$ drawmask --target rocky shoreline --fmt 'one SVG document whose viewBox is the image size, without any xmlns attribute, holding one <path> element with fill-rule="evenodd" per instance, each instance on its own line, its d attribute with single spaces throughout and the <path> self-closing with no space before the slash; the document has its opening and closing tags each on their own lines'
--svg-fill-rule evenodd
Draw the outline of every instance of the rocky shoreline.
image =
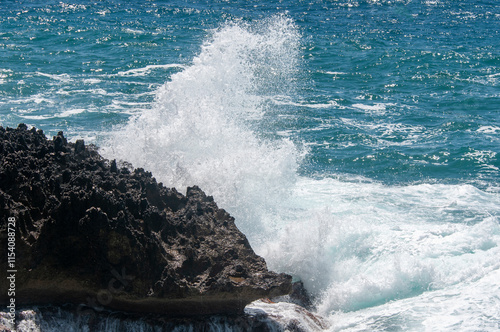
<svg viewBox="0 0 500 332">
<path fill-rule="evenodd" d="M 15 301 L 17 306 L 42 305 L 74 305 L 80 313 L 116 310 L 121 312 L 159 314 L 168 317 L 188 317 L 208 315 L 241 315 L 246 305 L 257 299 L 284 295 L 292 292 L 291 276 L 269 271 L 263 258 L 256 255 L 245 236 L 236 227 L 233 218 L 198 187 L 190 187 L 184 195 L 159 183 L 145 170 L 119 167 L 116 162 L 103 159 L 92 146 L 86 146 L 83 140 L 69 143 L 61 132 L 51 140 L 47 139 L 42 131 L 20 124 L 17 129 L 0 127 L 0 202 L 1 228 L 0 247 L 7 248 L 7 220 L 15 220 Z M 0 256 L 0 269 L 9 271 L 7 256 Z M 0 301 L 2 307 L 10 303 L 7 293 L 2 291 Z M 9 288 L 9 281 L 3 277 L 0 281 L 1 290 Z"/>
</svg>

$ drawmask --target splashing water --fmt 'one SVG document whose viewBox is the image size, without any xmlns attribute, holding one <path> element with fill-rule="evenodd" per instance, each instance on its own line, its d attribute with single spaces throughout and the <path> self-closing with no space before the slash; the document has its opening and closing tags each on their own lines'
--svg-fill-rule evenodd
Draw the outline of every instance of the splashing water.
<svg viewBox="0 0 500 332">
<path fill-rule="evenodd" d="M 70 139 L 84 138 L 101 146 L 106 157 L 126 160 L 153 172 L 158 180 L 181 189 L 197 183 L 236 218 L 237 226 L 247 235 L 255 251 L 265 258 L 270 269 L 300 277 L 315 298 L 316 312 L 331 318 L 332 331 L 500 331 L 500 194 L 499 49 L 497 41 L 500 21 L 498 1 L 480 1 L 415 1 L 277 1 L 143 2 L 101 1 L 91 6 L 57 2 L 34 5 L 33 1 L 3 1 L 0 10 L 2 61 L 0 72 L 0 125 L 15 127 L 20 121 L 44 130 L 49 137 L 63 129 Z M 286 303 L 277 305 L 255 305 L 253 309 L 303 322 Z M 211 31 L 199 50 L 200 34 L 230 16 L 232 20 Z M 38 318 L 27 312 L 24 321 L 36 323 Z M 62 317 L 62 323 L 74 324 L 73 319 Z M 128 121 L 111 131 L 111 125 Z M 109 142 L 103 143 L 100 138 L 110 136 Z M 305 159 L 302 144 L 308 147 Z"/>
<path fill-rule="evenodd" d="M 292 21 L 284 16 L 277 16 L 256 25 L 231 22 L 214 31 L 210 40 L 203 45 L 200 53 L 186 69 L 172 76 L 170 80 L 158 90 L 154 106 L 131 120 L 128 125 L 114 134 L 108 147 L 103 149 L 105 154 L 119 157 L 131 162 L 135 167 L 143 167 L 151 171 L 161 181 L 180 190 L 188 186 L 197 184 L 214 197 L 219 204 L 235 215 L 243 231 L 251 233 L 259 226 L 261 211 L 272 210 L 287 192 L 295 180 L 300 153 L 291 141 L 285 139 L 276 141 L 259 139 L 251 127 L 258 126 L 263 114 L 266 100 L 274 94 L 285 94 L 296 67 L 300 36 Z"/>
<path fill-rule="evenodd" d="M 230 22 L 215 30 L 191 64 L 172 76 L 156 93 L 156 100 L 151 108 L 133 117 L 127 125 L 114 131 L 102 154 L 109 158 L 119 158 L 150 170 L 159 181 L 181 190 L 196 183 L 235 217 L 238 226 L 248 237 L 256 252 L 265 258 L 271 269 L 289 273 L 302 279 L 306 287 L 315 297 L 318 313 L 333 317 L 335 330 L 400 329 L 410 326 L 417 329 L 434 326 L 439 315 L 449 317 L 441 324 L 443 329 L 472 326 L 499 298 L 488 293 L 486 289 L 498 289 L 499 285 L 495 278 L 500 268 L 497 257 L 500 253 L 499 194 L 485 192 L 469 185 L 424 184 L 401 186 L 387 186 L 365 179 L 310 179 L 296 174 L 305 152 L 288 139 L 268 139 L 259 134 L 266 112 L 273 112 L 269 105 L 275 100 L 292 99 L 293 82 L 299 63 L 300 34 L 294 23 L 284 15 L 255 23 Z M 487 329 L 496 325 L 495 321 L 486 317 L 479 325 Z M 454 302 L 456 313 L 447 309 Z M 433 311 L 418 309 L 432 305 Z M 467 307 L 474 300 L 475 308 Z"/>
</svg>

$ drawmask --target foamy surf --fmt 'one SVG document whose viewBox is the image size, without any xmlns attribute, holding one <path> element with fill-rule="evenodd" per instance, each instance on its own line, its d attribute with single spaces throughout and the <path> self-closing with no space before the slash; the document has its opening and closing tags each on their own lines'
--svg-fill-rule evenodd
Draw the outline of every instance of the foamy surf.
<svg viewBox="0 0 500 332">
<path fill-rule="evenodd" d="M 165 70 L 174 68 L 175 69 L 180 69 L 184 68 L 184 66 L 179 64 L 168 64 L 164 65 L 149 65 L 142 68 L 138 68 L 130 69 L 126 71 L 121 71 L 116 74 L 119 76 L 146 76 L 151 73 L 151 71 L 160 69 Z"/>
<path fill-rule="evenodd" d="M 296 189 L 289 202 L 296 219 L 291 221 L 288 215 L 281 224 L 285 225 L 275 238 L 256 250 L 267 258 L 270 267 L 300 276 L 306 286 L 316 297 L 317 310 L 325 315 L 339 311 L 356 311 L 461 286 L 468 287 L 470 282 L 479 280 L 500 269 L 500 263 L 497 258 L 500 253 L 500 227 L 498 220 L 500 201 L 498 194 L 484 192 L 467 185 L 437 185 L 387 186 L 372 182 L 349 182 L 332 179 L 315 180 L 303 178 L 297 182 Z M 485 300 L 496 296 L 484 293 Z"/>
<path fill-rule="evenodd" d="M 182 190 L 193 183 L 200 186 L 235 217 L 238 226 L 248 237 L 256 252 L 265 258 L 271 269 L 289 273 L 302 280 L 314 299 L 317 313 L 330 319 L 328 330 L 430 330 L 471 329 L 475 325 L 488 330 L 498 326 L 498 312 L 490 307 L 498 303 L 498 293 L 489 292 L 499 288 L 500 225 L 500 197 L 498 193 L 480 190 L 473 186 L 432 183 L 389 186 L 363 178 L 331 178 L 332 173 L 315 180 L 297 174 L 305 152 L 285 135 L 274 139 L 265 138 L 261 133 L 262 120 L 277 99 L 296 105 L 290 84 L 296 72 L 300 35 L 294 23 L 284 15 L 253 24 L 232 21 L 213 31 L 191 64 L 171 76 L 169 81 L 157 90 L 155 102 L 150 109 L 141 111 L 124 126 L 115 130 L 102 153 L 108 157 L 122 159 L 151 171 L 159 181 Z M 394 126 L 369 123 L 365 126 L 388 126 L 386 130 L 410 132 L 418 136 L 423 127 Z M 384 112 L 386 104 L 364 105 L 352 105 L 369 112 Z M 258 309 L 271 312 L 277 308 L 258 304 Z M 447 320 L 437 321 L 440 314 Z"/>
<path fill-rule="evenodd" d="M 277 16 L 254 25 L 231 22 L 214 31 L 210 40 L 205 42 L 199 55 L 194 58 L 192 65 L 173 75 L 169 81 L 157 91 L 156 100 L 152 108 L 135 117 L 123 128 L 116 131 L 107 147 L 102 152 L 108 156 L 127 160 L 137 167 L 143 167 L 153 172 L 158 179 L 182 190 L 188 186 L 198 184 L 240 220 L 239 224 L 242 230 L 251 233 L 253 228 L 262 229 L 260 215 L 274 209 L 287 192 L 295 180 L 301 153 L 289 139 L 272 141 L 261 139 L 254 129 L 259 127 L 270 86 L 283 87 L 278 93 L 283 93 L 296 69 L 300 36 L 293 22 L 284 16 Z M 136 143 L 132 146 L 128 144 L 131 140 Z"/>
</svg>

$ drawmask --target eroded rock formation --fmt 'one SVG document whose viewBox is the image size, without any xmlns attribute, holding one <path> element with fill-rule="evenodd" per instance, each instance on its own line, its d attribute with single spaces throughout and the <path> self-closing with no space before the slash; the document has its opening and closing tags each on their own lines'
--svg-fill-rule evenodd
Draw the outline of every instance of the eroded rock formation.
<svg viewBox="0 0 500 332">
<path fill-rule="evenodd" d="M 16 129 L 0 127 L 0 187 L 1 253 L 7 246 L 7 219 L 14 216 L 16 222 L 16 304 L 55 304 L 72 303 L 86 309 L 101 310 L 105 308 L 134 312 L 146 312 L 173 315 L 191 315 L 241 313 L 245 305 L 258 298 L 282 295 L 291 291 L 291 276 L 268 271 L 264 260 L 255 254 L 246 238 L 236 227 L 233 218 L 198 187 L 189 187 L 185 196 L 156 182 L 151 174 L 141 169 L 130 170 L 102 158 L 94 148 L 86 146 L 81 140 L 69 144 L 61 132 L 51 140 L 47 139 L 41 130 L 31 129 L 22 124 Z M 7 271 L 7 255 L 0 255 L 0 270 Z M 2 292 L 0 302 L 5 305 L 8 300 L 6 293 Z M 0 288 L 5 290 L 8 281 L 4 277 L 0 282 Z"/>
</svg>

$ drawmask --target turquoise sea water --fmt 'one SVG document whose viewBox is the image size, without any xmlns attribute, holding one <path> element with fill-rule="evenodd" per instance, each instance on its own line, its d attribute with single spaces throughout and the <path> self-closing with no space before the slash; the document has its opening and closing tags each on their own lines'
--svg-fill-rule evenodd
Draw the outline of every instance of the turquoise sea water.
<svg viewBox="0 0 500 332">
<path fill-rule="evenodd" d="M 0 126 L 16 126 L 21 122 L 43 129 L 49 137 L 62 129 L 70 139 L 83 138 L 100 146 L 105 157 L 125 160 L 151 171 L 161 182 L 181 189 L 197 183 L 236 218 L 237 224 L 272 268 L 301 278 L 316 300 L 316 311 L 331 320 L 331 330 L 493 331 L 500 328 L 500 5 L 495 1 L 343 1 L 142 1 L 134 3 L 123 1 L 4 1 L 0 2 Z"/>
</svg>

